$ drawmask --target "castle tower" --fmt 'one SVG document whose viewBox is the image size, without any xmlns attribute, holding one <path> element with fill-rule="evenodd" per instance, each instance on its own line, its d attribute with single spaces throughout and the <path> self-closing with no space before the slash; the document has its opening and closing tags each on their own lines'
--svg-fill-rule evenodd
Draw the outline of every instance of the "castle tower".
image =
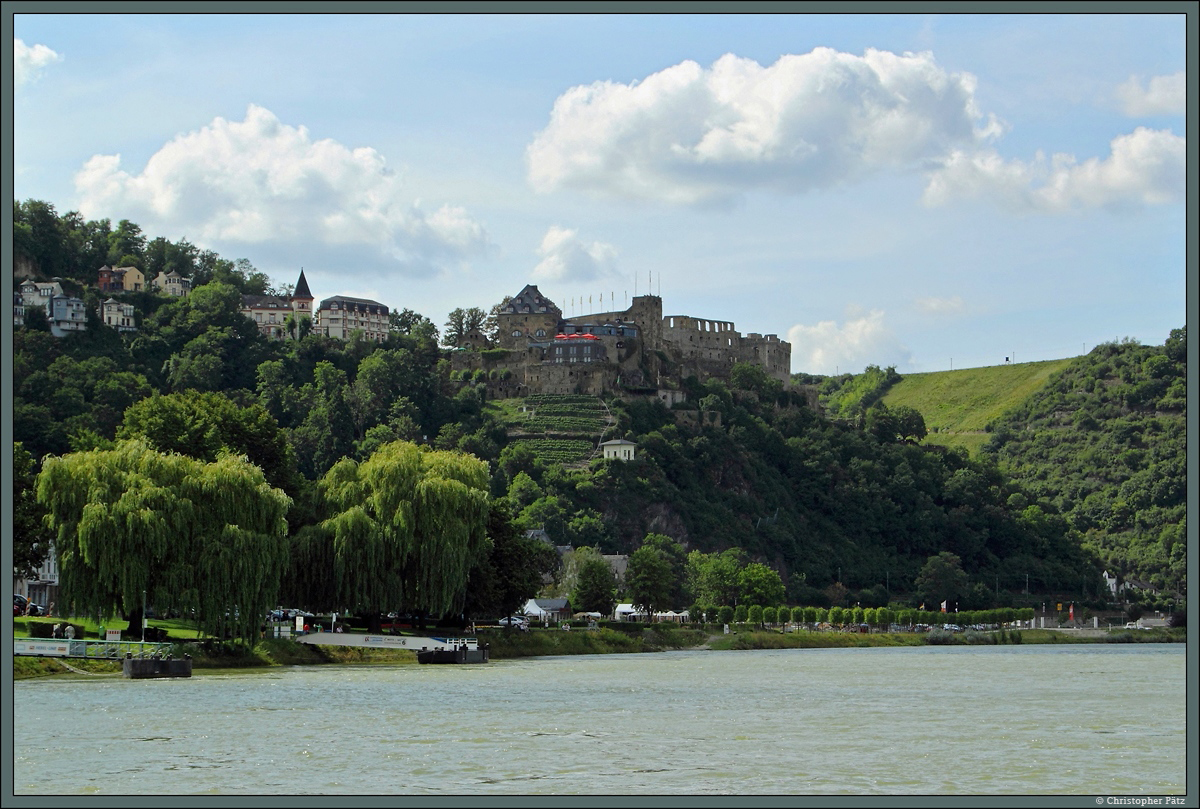
<svg viewBox="0 0 1200 809">
<path fill-rule="evenodd" d="M 663 310 L 661 297 L 654 295 L 634 296 L 629 312 L 631 317 L 637 325 L 645 349 L 649 351 L 656 351 L 663 348 Z"/>
<path fill-rule="evenodd" d="M 499 343 L 504 348 L 523 348 L 531 341 L 544 341 L 553 339 L 562 321 L 562 312 L 556 304 L 541 293 L 536 285 L 526 285 L 519 293 L 502 306 L 497 314 L 497 319 L 499 326 Z"/>
<path fill-rule="evenodd" d="M 302 268 L 294 292 L 291 298 L 291 307 L 294 314 L 298 319 L 302 317 L 311 320 L 313 316 L 313 299 Z"/>
</svg>

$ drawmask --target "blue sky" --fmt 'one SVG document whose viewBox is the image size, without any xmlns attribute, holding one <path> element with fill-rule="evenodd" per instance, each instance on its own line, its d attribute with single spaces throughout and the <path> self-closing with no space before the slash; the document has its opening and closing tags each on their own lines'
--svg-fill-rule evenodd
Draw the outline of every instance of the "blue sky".
<svg viewBox="0 0 1200 809">
<path fill-rule="evenodd" d="M 489 307 L 533 282 L 570 314 L 621 308 L 634 293 L 661 292 L 665 313 L 732 321 L 741 333 L 773 333 L 791 342 L 794 372 L 859 372 L 869 363 L 915 372 L 1069 357 L 1124 336 L 1156 344 L 1185 322 L 1185 19 L 1183 15 L 18 15 L 14 17 L 14 197 L 42 199 L 90 218 L 131 219 L 151 237 L 184 238 L 291 284 L 302 266 L 315 296 L 354 295 L 421 312 L 440 326 L 454 307 Z"/>
</svg>

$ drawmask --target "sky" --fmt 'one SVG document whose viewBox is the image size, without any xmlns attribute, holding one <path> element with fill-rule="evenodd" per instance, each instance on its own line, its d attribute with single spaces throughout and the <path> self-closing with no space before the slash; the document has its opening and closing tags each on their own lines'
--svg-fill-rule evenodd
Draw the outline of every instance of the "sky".
<svg viewBox="0 0 1200 809">
<path fill-rule="evenodd" d="M 345 294 L 419 312 L 441 327 L 453 308 L 490 307 L 533 283 L 569 316 L 624 309 L 636 294 L 661 294 L 665 313 L 732 322 L 740 333 L 775 334 L 792 344 L 792 371 L 825 375 L 893 365 L 902 374 L 1078 356 L 1099 343 L 1127 338 L 1158 345 L 1186 321 L 1185 135 L 1186 19 L 1182 14 L 944 15 L 798 14 L 17 14 L 13 18 L 13 199 L 40 199 L 89 219 L 132 220 L 151 238 L 184 239 L 229 259 L 245 258 L 279 284 L 295 283 L 301 268 L 316 299 Z"/>
</svg>

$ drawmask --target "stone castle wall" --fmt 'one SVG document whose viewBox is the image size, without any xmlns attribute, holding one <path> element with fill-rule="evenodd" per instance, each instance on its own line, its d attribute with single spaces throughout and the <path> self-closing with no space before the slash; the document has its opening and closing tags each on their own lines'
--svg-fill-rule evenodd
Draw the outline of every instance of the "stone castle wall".
<svg viewBox="0 0 1200 809">
<path fill-rule="evenodd" d="M 790 345 L 775 335 L 740 334 L 732 322 L 677 315 L 663 317 L 661 297 L 653 295 L 635 296 L 629 309 L 564 318 L 557 306 L 532 286 L 528 286 L 498 313 L 499 345 L 512 350 L 500 360 L 474 362 L 468 355 L 475 352 L 459 352 L 453 359 L 455 369 L 470 367 L 488 369 L 490 378 L 509 372 L 501 389 L 510 390 L 515 387 L 526 393 L 576 393 L 599 394 L 617 391 L 619 387 L 675 388 L 686 376 L 727 379 L 735 362 L 756 364 L 786 384 L 790 383 Z M 605 345 L 606 361 L 584 365 L 577 363 L 555 364 L 550 352 L 559 331 L 592 333 Z"/>
</svg>

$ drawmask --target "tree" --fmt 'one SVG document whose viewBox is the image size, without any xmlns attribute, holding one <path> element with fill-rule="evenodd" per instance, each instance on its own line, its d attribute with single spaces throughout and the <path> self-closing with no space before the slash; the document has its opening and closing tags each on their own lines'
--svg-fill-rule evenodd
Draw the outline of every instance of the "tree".
<svg viewBox="0 0 1200 809">
<path fill-rule="evenodd" d="M 483 329 L 487 316 L 478 306 L 467 309 L 457 308 L 449 313 L 447 322 L 443 328 L 442 345 L 449 347 L 456 347 L 467 334 L 473 331 Z"/>
<path fill-rule="evenodd" d="M 579 571 L 577 583 L 571 602 L 577 610 L 600 613 L 606 616 L 612 615 L 616 602 L 616 578 L 610 565 L 602 558 L 590 558 L 584 562 Z"/>
<path fill-rule="evenodd" d="M 775 606 L 783 602 L 785 595 L 785 588 L 778 572 L 760 563 L 750 563 L 739 574 L 739 583 L 741 590 L 741 601 L 748 604 Z"/>
<path fill-rule="evenodd" d="M 496 616 L 514 614 L 528 599 L 536 596 L 542 584 L 543 576 L 556 568 L 559 561 L 556 549 L 539 540 L 525 537 L 513 526 L 505 502 L 495 499 L 490 502 L 487 532 L 491 545 L 490 552 L 471 569 L 464 612 L 469 615 Z"/>
<path fill-rule="evenodd" d="M 19 441 L 13 447 L 13 572 L 16 577 L 32 577 L 44 562 L 50 549 L 52 536 L 42 522 L 47 510 L 37 501 L 35 460 Z"/>
<path fill-rule="evenodd" d="M 892 414 L 896 424 L 897 435 L 902 440 L 916 442 L 923 440 L 927 434 L 927 428 L 921 413 L 915 409 L 907 406 L 899 405 L 892 408 Z"/>
<path fill-rule="evenodd" d="M 464 607 L 468 574 L 490 550 L 487 534 L 489 508 L 487 464 L 458 452 L 427 451 L 407 441 L 384 445 L 362 464 L 347 458 L 339 462 L 321 479 L 321 489 L 331 516 L 321 524 L 325 542 L 313 536 L 306 544 L 300 564 L 326 564 L 332 575 L 332 609 L 339 606 L 366 615 L 392 610 L 438 615 L 461 612 Z"/>
<path fill-rule="evenodd" d="M 657 547 L 643 545 L 631 554 L 625 576 L 627 594 L 632 604 L 647 615 L 650 621 L 656 610 L 666 606 L 675 585 L 671 561 L 665 552 Z"/>
<path fill-rule="evenodd" d="M 945 550 L 934 556 L 929 557 L 914 581 L 914 587 L 918 597 L 933 609 L 937 609 L 942 602 L 949 602 L 949 606 L 955 604 L 968 592 L 968 577 L 961 567 L 961 558 Z"/>
<path fill-rule="evenodd" d="M 223 393 L 190 392 L 158 395 L 139 401 L 127 409 L 117 435 L 121 439 L 141 437 L 155 450 L 166 453 L 177 452 L 204 462 L 215 462 L 224 451 L 243 456 L 262 470 L 268 482 L 294 496 L 297 483 L 293 452 L 273 417 L 260 404 L 238 405 Z"/>
<path fill-rule="evenodd" d="M 120 266 L 123 259 L 127 260 L 131 257 L 136 260 L 139 266 L 143 263 L 141 258 L 145 252 L 147 241 L 140 227 L 136 224 L 127 220 L 120 220 L 117 227 L 109 236 L 109 242 L 108 263 L 114 266 Z"/>
<path fill-rule="evenodd" d="M 410 309 L 406 308 L 399 311 L 394 310 L 389 313 L 389 331 L 400 335 L 416 335 L 420 334 L 431 335 L 436 342 L 439 331 L 430 319 Z"/>
<path fill-rule="evenodd" d="M 745 552 L 739 548 L 731 548 L 719 554 L 706 554 L 695 550 L 688 554 L 685 569 L 686 586 L 694 602 L 703 602 L 719 606 L 736 604 L 741 591 L 740 572 L 745 563 Z"/>
<path fill-rule="evenodd" d="M 497 342 L 499 337 L 499 315 L 504 306 L 512 300 L 512 296 L 505 295 L 499 303 L 493 305 L 488 314 L 483 324 L 484 334 L 493 344 Z"/>
<path fill-rule="evenodd" d="M 253 638 L 263 616 L 274 604 L 286 557 L 286 515 L 291 499 L 267 483 L 259 469 L 241 458 L 227 455 L 209 464 L 182 455 L 157 452 L 142 440 L 121 441 L 115 448 L 47 458 L 37 481 L 37 500 L 48 510 L 48 524 L 54 535 L 60 573 L 60 601 L 64 614 L 104 619 L 123 613 L 134 626 L 140 625 L 144 601 L 161 609 L 194 610 L 202 632 Z"/>
<path fill-rule="evenodd" d="M 69 257 L 65 248 L 64 229 L 53 205 L 39 200 L 28 200 L 19 204 L 14 201 L 14 227 L 13 238 L 14 254 L 24 257 L 34 262 L 44 277 L 66 275 L 69 264 Z"/>
<path fill-rule="evenodd" d="M 685 597 L 683 587 L 687 557 L 687 553 L 682 545 L 667 535 L 656 533 L 649 533 L 644 537 L 642 545 L 660 550 L 669 562 L 670 568 L 671 587 L 664 601 L 674 607 L 678 607 L 685 603 Z"/>
</svg>

